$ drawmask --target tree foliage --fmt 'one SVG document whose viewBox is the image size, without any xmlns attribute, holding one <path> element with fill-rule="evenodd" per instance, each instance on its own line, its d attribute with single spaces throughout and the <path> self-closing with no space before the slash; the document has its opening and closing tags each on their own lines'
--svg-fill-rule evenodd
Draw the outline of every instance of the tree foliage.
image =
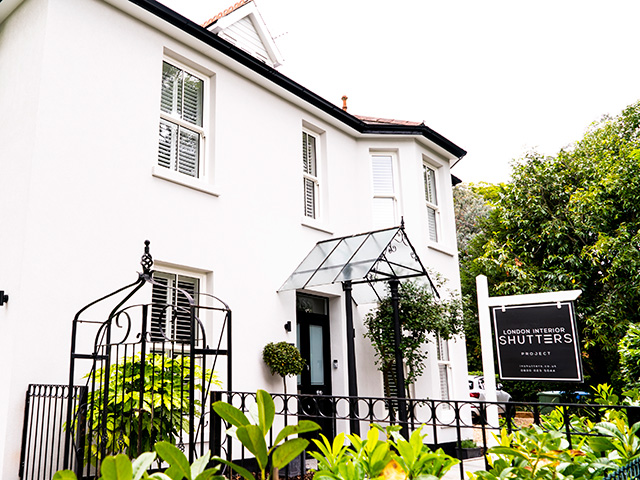
<svg viewBox="0 0 640 480">
<path fill-rule="evenodd" d="M 408 373 L 405 380 L 406 385 L 413 384 L 423 372 L 426 364 L 427 353 L 424 347 L 433 335 L 437 335 L 446 340 L 462 332 L 462 318 L 459 299 L 455 297 L 439 299 L 433 294 L 430 287 L 416 282 L 400 283 L 399 294 L 400 319 L 402 330 L 400 348 Z M 390 371 L 395 364 L 395 345 L 393 311 L 391 297 L 389 293 L 379 303 L 377 309 L 366 315 L 364 322 L 366 329 L 365 336 L 370 339 L 376 354 L 376 364 L 382 372 Z M 443 282 L 437 281 L 437 287 L 441 286 Z"/>
<path fill-rule="evenodd" d="M 583 347 L 583 360 L 585 371 L 592 384 L 617 379 L 618 363 L 617 345 L 630 324 L 640 322 L 640 166 L 640 102 L 628 107 L 616 118 L 606 117 L 589 129 L 582 140 L 552 157 L 545 157 L 534 152 L 515 163 L 511 180 L 496 187 L 489 198 L 492 208 L 486 220 L 482 221 L 482 232 L 472 239 L 466 256 L 462 256 L 462 277 L 466 293 L 475 295 L 475 286 L 470 283 L 480 273 L 488 277 L 492 295 L 506 295 L 580 288 L 583 292 L 575 305 Z"/>
<path fill-rule="evenodd" d="M 621 376 L 628 388 L 640 388 L 640 324 L 632 324 L 629 328 L 619 344 L 619 349 L 621 372 Z"/>
</svg>

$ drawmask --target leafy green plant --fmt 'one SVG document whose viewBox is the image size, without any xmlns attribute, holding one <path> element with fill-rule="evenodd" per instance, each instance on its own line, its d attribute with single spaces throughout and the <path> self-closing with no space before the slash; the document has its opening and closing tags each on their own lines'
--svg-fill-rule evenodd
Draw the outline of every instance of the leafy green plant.
<svg viewBox="0 0 640 480">
<path fill-rule="evenodd" d="M 277 435 L 271 447 L 267 447 L 266 438 L 272 427 L 275 416 L 275 406 L 271 395 L 263 390 L 258 390 L 256 394 L 257 414 L 256 424 L 252 424 L 244 413 L 226 402 L 218 401 L 213 404 L 213 409 L 218 415 L 232 426 L 228 433 L 236 438 L 254 455 L 260 470 L 260 480 L 278 478 L 278 470 L 283 468 L 304 451 L 309 444 L 308 440 L 301 438 L 286 439 L 292 435 L 310 432 L 320 429 L 319 425 L 314 422 L 306 420 L 300 420 L 298 424 L 285 426 Z M 254 480 L 253 475 L 245 468 L 219 457 L 215 457 L 212 459 L 228 466 L 247 480 Z"/>
<path fill-rule="evenodd" d="M 470 439 L 465 439 L 460 442 L 460 448 L 476 448 L 478 447 L 475 441 Z"/>
<path fill-rule="evenodd" d="M 446 340 L 462 332 L 463 325 L 460 302 L 457 298 L 437 299 L 428 286 L 414 282 L 404 282 L 399 287 L 400 319 L 404 334 L 401 339 L 400 348 L 408 372 L 405 381 L 406 385 L 413 384 L 423 372 L 428 355 L 423 347 L 429 340 L 433 333 Z M 395 346 L 393 312 L 391 297 L 389 293 L 378 304 L 378 308 L 366 316 L 364 322 L 366 329 L 365 337 L 369 338 L 376 353 L 376 365 L 383 372 L 393 371 L 395 363 Z M 439 289 L 444 282 L 436 275 L 436 285 Z"/>
<path fill-rule="evenodd" d="M 286 376 L 298 375 L 302 372 L 305 362 L 297 348 L 289 343 L 283 341 L 278 343 L 268 343 L 263 350 L 263 360 L 270 369 L 272 375 L 277 374 L 283 378 L 284 390 L 286 395 Z"/>
<path fill-rule="evenodd" d="M 149 452 L 143 453 L 134 460 L 123 454 L 105 457 L 100 468 L 100 480 L 136 480 L 145 479 L 168 480 L 225 480 L 223 476 L 216 475 L 220 467 L 206 468 L 210 458 L 210 452 L 207 452 L 190 465 L 185 455 L 175 446 L 167 442 L 158 442 L 155 446 L 156 452 Z M 165 472 L 156 472 L 149 475 L 148 470 L 156 459 L 156 453 L 170 465 Z M 75 473 L 70 470 L 62 470 L 54 473 L 53 480 L 77 480 Z"/>
<path fill-rule="evenodd" d="M 594 431 L 601 436 L 591 437 L 588 443 L 590 448 L 596 453 L 604 455 L 611 460 L 622 466 L 631 461 L 640 458 L 640 439 L 637 435 L 638 430 L 640 430 L 640 421 L 629 427 L 626 418 L 617 417 L 611 421 L 601 422 L 597 423 L 594 427 Z"/>
<path fill-rule="evenodd" d="M 605 458 L 601 458 L 591 452 L 574 449 L 568 449 L 568 443 L 563 433 L 556 431 L 544 431 L 540 426 L 533 426 L 508 435 L 504 428 L 499 438 L 499 445 L 488 449 L 488 460 L 491 468 L 487 471 L 468 472 L 471 480 L 502 480 L 507 478 L 528 479 L 558 479 L 587 480 L 603 478 L 606 471 L 617 467 L 612 462 Z"/>
<path fill-rule="evenodd" d="M 350 445 L 345 445 L 345 436 L 341 433 L 330 443 L 325 436 L 321 436 L 321 440 L 314 440 L 319 452 L 309 452 L 318 462 L 318 470 L 314 476 L 314 480 L 358 480 L 373 479 L 397 475 L 408 480 L 419 479 L 441 478 L 449 469 L 460 461 L 447 455 L 440 449 L 434 452 L 424 443 L 424 436 L 421 432 L 421 428 L 413 432 L 409 440 L 405 440 L 399 433 L 399 427 L 388 427 L 385 432 L 379 425 L 372 425 L 365 440 L 356 435 L 347 435 Z M 385 433 L 386 439 L 380 440 L 380 433 Z"/>
<path fill-rule="evenodd" d="M 409 440 L 406 440 L 400 436 L 396 430 L 392 436 L 395 437 L 395 442 L 390 440 L 389 441 L 397 453 L 392 453 L 392 457 L 402 468 L 407 476 L 407 480 L 433 478 L 441 478 L 449 470 L 460 461 L 448 455 L 446 455 L 440 448 L 434 452 L 423 442 L 426 435 L 421 434 L 422 426 L 411 434 Z"/>
<path fill-rule="evenodd" d="M 195 416 L 199 417 L 200 400 L 189 396 L 190 374 L 190 358 L 185 356 L 172 357 L 168 355 L 156 354 L 148 354 L 142 363 L 139 356 L 125 358 L 117 364 L 111 366 L 107 380 L 104 369 L 99 369 L 88 375 L 90 382 L 95 381 L 96 387 L 89 396 L 87 418 L 91 427 L 85 455 L 94 463 L 101 447 L 100 440 L 106 452 L 123 452 L 133 457 L 145 451 L 151 450 L 155 442 L 162 441 L 173 443 L 182 430 L 188 434 L 189 426 L 188 415 L 191 402 L 195 405 Z M 195 391 L 201 393 L 203 389 L 203 383 L 207 381 L 214 385 L 220 385 L 216 375 L 211 370 L 203 371 L 199 365 L 194 367 L 195 377 Z M 105 402 L 103 387 L 108 382 L 107 398 Z"/>
</svg>

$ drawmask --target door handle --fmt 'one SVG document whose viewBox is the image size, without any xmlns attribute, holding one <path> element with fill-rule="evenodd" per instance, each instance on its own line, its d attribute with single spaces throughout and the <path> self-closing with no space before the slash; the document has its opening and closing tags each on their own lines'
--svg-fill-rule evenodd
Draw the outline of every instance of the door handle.
<svg viewBox="0 0 640 480">
<path fill-rule="evenodd" d="M 316 395 L 323 395 L 323 390 L 316 390 Z"/>
</svg>

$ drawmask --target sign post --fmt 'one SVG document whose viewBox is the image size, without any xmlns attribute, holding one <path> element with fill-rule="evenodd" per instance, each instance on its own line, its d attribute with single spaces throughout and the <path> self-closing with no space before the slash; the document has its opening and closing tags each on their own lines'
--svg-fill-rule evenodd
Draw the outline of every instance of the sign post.
<svg viewBox="0 0 640 480">
<path fill-rule="evenodd" d="M 577 290 L 495 297 L 489 297 L 487 279 L 485 275 L 478 275 L 476 279 L 480 333 L 486 400 L 492 402 L 497 401 L 493 350 L 492 317 L 494 322 L 498 362 L 501 378 L 511 380 L 582 381 L 582 369 L 577 331 L 572 303 L 583 291 Z M 497 406 L 487 408 L 487 420 L 490 425 L 498 425 Z"/>
</svg>

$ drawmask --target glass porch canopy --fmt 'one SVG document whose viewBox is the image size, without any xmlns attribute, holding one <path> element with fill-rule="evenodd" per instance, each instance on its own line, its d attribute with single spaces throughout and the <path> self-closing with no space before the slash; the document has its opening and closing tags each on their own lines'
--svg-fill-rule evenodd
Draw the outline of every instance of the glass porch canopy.
<svg viewBox="0 0 640 480">
<path fill-rule="evenodd" d="M 311 251 L 278 291 L 294 290 L 343 282 L 374 284 L 375 282 L 426 276 L 435 293 L 435 287 L 405 232 L 403 222 L 402 226 L 322 241 L 317 243 Z"/>
</svg>

